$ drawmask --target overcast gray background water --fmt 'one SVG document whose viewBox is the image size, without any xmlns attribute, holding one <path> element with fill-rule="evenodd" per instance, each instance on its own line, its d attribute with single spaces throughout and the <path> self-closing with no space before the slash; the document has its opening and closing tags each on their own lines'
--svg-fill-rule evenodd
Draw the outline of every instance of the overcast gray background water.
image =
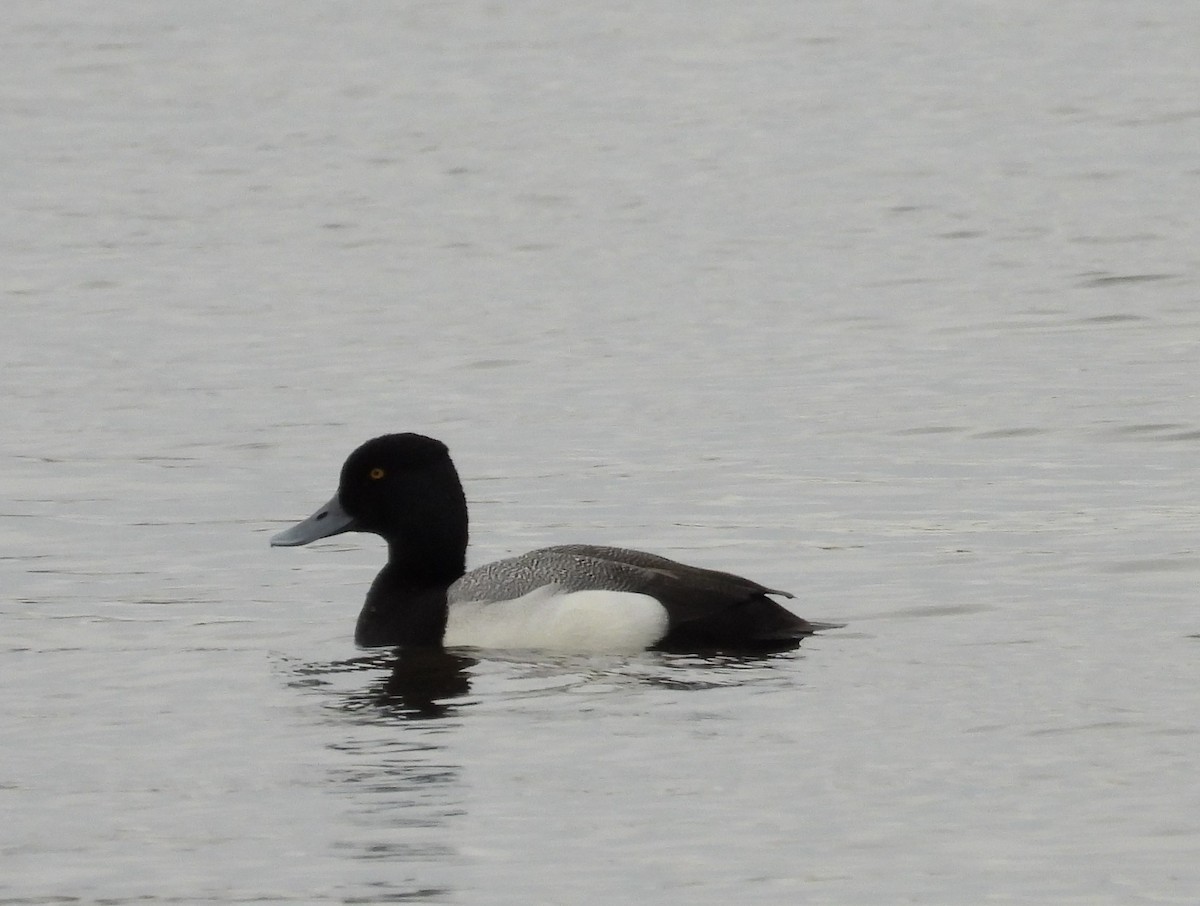
<svg viewBox="0 0 1200 906">
<path fill-rule="evenodd" d="M 1193 903 L 1200 888 L 1200 785 L 1197 780 L 1200 295 L 1196 276 L 1200 201 L 1200 5 L 1183 2 L 565 4 L 36 2 L 8 5 L 0 50 L 3 270 L 0 520 L 0 902 L 886 903 Z M 473 563 L 555 541 L 637 545 L 796 591 L 799 613 L 848 625 L 772 659 L 473 657 L 414 663 L 352 648 L 353 618 L 384 551 L 376 539 L 352 535 L 304 550 L 269 550 L 266 538 L 328 498 L 344 454 L 371 434 L 419 429 L 451 444 L 473 508 Z"/>
</svg>

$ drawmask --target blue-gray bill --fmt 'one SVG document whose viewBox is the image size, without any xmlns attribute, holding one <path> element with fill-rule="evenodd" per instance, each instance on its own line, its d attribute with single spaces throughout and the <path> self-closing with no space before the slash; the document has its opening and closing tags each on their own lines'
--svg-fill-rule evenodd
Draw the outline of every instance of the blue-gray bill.
<svg viewBox="0 0 1200 906">
<path fill-rule="evenodd" d="M 355 529 L 355 520 L 343 508 L 336 492 L 330 501 L 307 518 L 294 526 L 275 535 L 270 540 L 271 546 L 301 546 L 317 540 Z"/>
</svg>

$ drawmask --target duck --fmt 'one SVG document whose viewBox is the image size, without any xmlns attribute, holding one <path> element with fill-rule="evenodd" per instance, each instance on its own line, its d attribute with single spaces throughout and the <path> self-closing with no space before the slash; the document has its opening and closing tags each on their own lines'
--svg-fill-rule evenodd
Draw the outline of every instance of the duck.
<svg viewBox="0 0 1200 906">
<path fill-rule="evenodd" d="M 832 625 L 807 621 L 773 599 L 794 596 L 731 573 L 687 565 L 659 555 L 614 546 L 570 544 L 546 547 L 467 570 L 468 505 L 461 481 L 444 442 L 415 432 L 377 436 L 353 450 L 342 467 L 336 494 L 309 517 L 270 538 L 272 547 L 300 546 L 347 532 L 374 533 L 387 543 L 388 561 L 371 584 L 356 624 L 355 641 L 359 647 L 517 649 L 537 649 L 560 652 L 611 653 L 651 650 L 682 652 L 773 652 L 795 648 L 803 638 Z"/>
</svg>

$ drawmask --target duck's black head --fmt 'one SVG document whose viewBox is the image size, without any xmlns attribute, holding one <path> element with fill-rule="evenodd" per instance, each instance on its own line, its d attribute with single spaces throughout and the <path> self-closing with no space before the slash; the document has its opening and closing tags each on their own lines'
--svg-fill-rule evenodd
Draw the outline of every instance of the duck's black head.
<svg viewBox="0 0 1200 906">
<path fill-rule="evenodd" d="M 444 509 L 462 498 L 461 485 L 445 445 L 434 439 L 410 433 L 380 436 L 364 443 L 349 456 L 341 470 L 338 493 L 341 505 L 356 523 L 355 530 L 376 533 L 390 541 L 418 517 L 431 517 L 437 522 L 445 519 Z"/>
<path fill-rule="evenodd" d="M 271 539 L 274 546 L 300 545 L 347 531 L 369 532 L 382 536 L 389 544 L 389 563 L 404 567 L 408 571 L 461 575 L 465 566 L 468 526 L 466 502 L 461 483 L 446 446 L 438 440 L 414 433 L 382 435 L 363 444 L 350 455 L 342 467 L 338 490 L 330 502 L 307 519 Z"/>
</svg>

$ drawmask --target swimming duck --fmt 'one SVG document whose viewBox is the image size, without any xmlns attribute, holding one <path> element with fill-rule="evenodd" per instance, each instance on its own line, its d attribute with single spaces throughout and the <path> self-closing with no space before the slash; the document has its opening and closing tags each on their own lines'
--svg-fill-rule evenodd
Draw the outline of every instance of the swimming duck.
<svg viewBox="0 0 1200 906">
<path fill-rule="evenodd" d="M 414 432 L 377 437 L 356 448 L 342 467 L 338 489 L 332 499 L 308 518 L 271 538 L 271 546 L 297 546 L 349 531 L 376 533 L 388 543 L 388 561 L 371 586 L 356 625 L 355 640 L 359 646 L 518 648 L 582 652 L 614 652 L 652 649 L 679 651 L 715 650 L 770 651 L 794 647 L 801 639 L 826 626 L 801 619 L 768 596 L 794 597 L 733 574 L 686 565 L 655 554 L 615 547 L 573 544 L 544 548 L 465 571 L 469 516 L 463 487 L 444 443 Z"/>
</svg>

